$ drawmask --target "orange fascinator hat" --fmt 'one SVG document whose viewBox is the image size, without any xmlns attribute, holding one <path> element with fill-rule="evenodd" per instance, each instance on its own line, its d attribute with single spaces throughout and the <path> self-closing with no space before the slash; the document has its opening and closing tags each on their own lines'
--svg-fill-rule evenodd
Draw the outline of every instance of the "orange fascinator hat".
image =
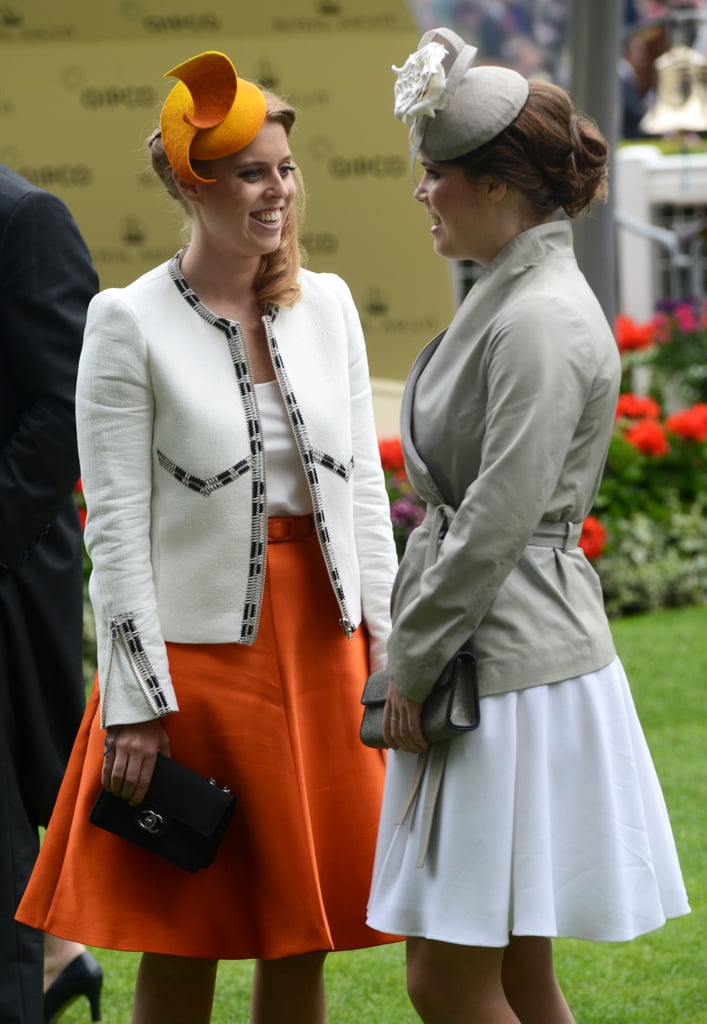
<svg viewBox="0 0 707 1024">
<path fill-rule="evenodd" d="M 180 79 L 168 95 L 163 105 L 160 122 L 164 150 L 175 173 L 186 182 L 197 185 L 213 183 L 214 179 L 204 179 L 197 174 L 190 160 L 211 160 L 230 155 L 244 148 L 254 139 L 264 122 L 266 114 L 265 94 L 254 84 L 237 76 L 235 67 L 226 55 L 217 51 L 206 51 L 182 63 L 166 73 L 164 77 L 174 77 Z"/>
</svg>

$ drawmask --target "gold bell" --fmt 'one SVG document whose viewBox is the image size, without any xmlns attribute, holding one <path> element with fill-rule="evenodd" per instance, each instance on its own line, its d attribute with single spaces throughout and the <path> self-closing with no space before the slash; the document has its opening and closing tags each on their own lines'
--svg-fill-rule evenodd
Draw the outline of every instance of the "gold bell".
<svg viewBox="0 0 707 1024">
<path fill-rule="evenodd" d="M 657 78 L 656 94 L 654 104 L 641 120 L 640 127 L 647 135 L 664 135 L 676 132 L 707 132 L 707 59 L 696 49 L 683 45 L 675 45 L 654 61 Z"/>
</svg>

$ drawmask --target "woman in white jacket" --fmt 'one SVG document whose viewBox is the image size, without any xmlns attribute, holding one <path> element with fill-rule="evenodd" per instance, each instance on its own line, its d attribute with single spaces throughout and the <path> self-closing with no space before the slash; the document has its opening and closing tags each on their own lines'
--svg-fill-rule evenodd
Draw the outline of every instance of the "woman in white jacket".
<svg viewBox="0 0 707 1024">
<path fill-rule="evenodd" d="M 365 926 L 365 908 L 384 773 L 383 757 L 358 742 L 359 696 L 368 671 L 382 666 L 389 627 L 389 594 L 397 563 L 374 426 L 364 339 L 350 293 L 339 277 L 301 270 L 297 245 L 299 187 L 288 140 L 295 113 L 284 102 L 239 78 L 227 56 L 209 50 L 168 72 L 179 80 L 165 100 L 159 131 L 149 140 L 154 165 L 171 194 L 190 212 L 191 240 L 175 257 L 125 288 L 104 290 L 90 307 L 79 377 L 77 409 L 82 476 L 88 511 L 86 543 L 94 567 L 90 587 L 98 635 L 98 679 L 43 852 L 19 912 L 26 923 L 91 945 L 143 951 L 132 1021 L 199 1024 L 210 1019 L 217 959 L 256 959 L 251 1021 L 320 1024 L 325 1018 L 322 966 L 327 951 L 392 941 Z M 87 822 L 100 786 L 135 805 L 143 799 L 159 752 L 231 788 L 239 800 L 212 867 L 193 876 Z"/>
</svg>

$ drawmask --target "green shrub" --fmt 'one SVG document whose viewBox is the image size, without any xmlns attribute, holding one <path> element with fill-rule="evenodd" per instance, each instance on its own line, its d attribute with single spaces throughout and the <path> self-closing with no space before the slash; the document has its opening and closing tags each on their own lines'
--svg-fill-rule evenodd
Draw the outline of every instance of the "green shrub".
<svg viewBox="0 0 707 1024">
<path fill-rule="evenodd" d="M 707 510 L 703 501 L 697 501 L 686 507 L 673 492 L 669 497 L 659 519 L 640 510 L 625 518 L 614 519 L 609 525 L 605 550 L 594 562 L 601 579 L 607 613 L 613 617 L 662 608 L 701 604 L 707 601 Z"/>
</svg>

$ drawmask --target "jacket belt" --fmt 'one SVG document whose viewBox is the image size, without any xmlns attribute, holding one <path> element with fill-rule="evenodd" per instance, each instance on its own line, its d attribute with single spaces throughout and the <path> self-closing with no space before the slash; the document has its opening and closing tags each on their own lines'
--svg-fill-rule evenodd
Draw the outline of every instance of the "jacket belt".
<svg viewBox="0 0 707 1024">
<path fill-rule="evenodd" d="M 529 546 L 541 546 L 555 548 L 565 551 L 577 547 L 582 531 L 583 523 L 556 522 L 543 520 L 536 531 L 527 542 Z"/>
<path fill-rule="evenodd" d="M 275 543 L 288 541 L 295 537 L 313 534 L 315 529 L 313 514 L 301 516 L 281 517 L 268 517 L 268 527 L 267 538 L 269 543 Z"/>
</svg>

